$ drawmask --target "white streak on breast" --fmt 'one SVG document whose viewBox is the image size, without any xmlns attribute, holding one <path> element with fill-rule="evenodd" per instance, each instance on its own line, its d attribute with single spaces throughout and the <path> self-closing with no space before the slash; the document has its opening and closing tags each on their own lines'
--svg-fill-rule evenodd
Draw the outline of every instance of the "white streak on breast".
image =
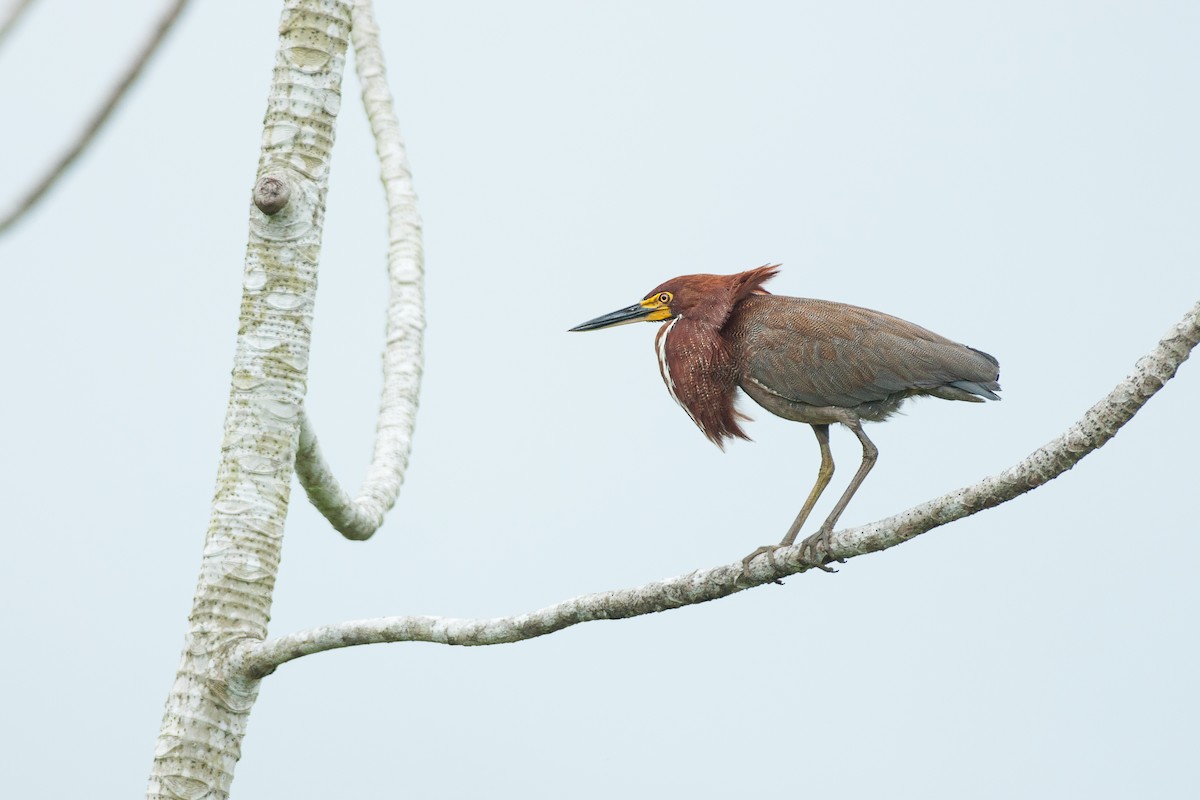
<svg viewBox="0 0 1200 800">
<path fill-rule="evenodd" d="M 675 325 L 682 317 L 677 316 L 668 324 L 662 327 L 656 336 L 656 351 L 661 375 L 671 397 L 685 412 L 693 422 L 700 428 L 702 432 L 706 432 L 704 425 L 699 422 L 678 396 L 675 389 L 675 383 L 671 374 L 667 354 L 667 346 L 668 338 Z"/>
</svg>

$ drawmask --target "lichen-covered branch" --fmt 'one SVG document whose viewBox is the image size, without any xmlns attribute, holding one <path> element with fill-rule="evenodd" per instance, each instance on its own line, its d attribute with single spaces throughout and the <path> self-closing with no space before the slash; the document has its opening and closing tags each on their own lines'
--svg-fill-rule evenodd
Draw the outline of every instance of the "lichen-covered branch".
<svg viewBox="0 0 1200 800">
<path fill-rule="evenodd" d="M 713 600 L 808 569 L 799 544 L 776 551 L 774 567 L 764 555 L 753 561 L 748 575 L 743 573 L 741 561 L 634 588 L 584 595 L 520 616 L 485 619 L 461 619 L 420 616 L 384 618 L 344 622 L 258 642 L 244 642 L 230 660 L 229 668 L 239 675 L 262 678 L 283 663 L 302 656 L 348 646 L 386 642 L 421 641 L 457 645 L 487 645 L 513 642 L 545 635 L 583 622 L 637 616 Z M 1200 341 L 1200 302 L 1135 366 L 1134 371 L 1066 432 L 1005 471 L 878 522 L 834 533 L 829 556 L 846 559 L 892 547 L 931 529 L 1010 500 L 1058 476 L 1110 439 L 1173 375 Z"/>
<path fill-rule="evenodd" d="M 158 48 L 179 17 L 189 0 L 174 0 L 147 39 L 141 50 L 136 53 L 125 72 L 93 116 L 79 133 L 75 140 L 46 171 L 38 181 L 18 199 L 0 219 L 0 234 L 2 234 L 28 212 L 49 190 L 93 140 Z"/>
<path fill-rule="evenodd" d="M 197 586 L 179 668 L 167 700 L 147 792 L 149 798 L 226 798 L 259 682 L 241 678 L 222 666 L 236 643 L 266 636 L 299 435 L 299 416 L 306 389 L 312 319 L 332 147 L 350 25 L 349 0 L 285 0 L 280 26 L 280 37 L 265 119 L 257 182 L 279 181 L 285 202 L 268 214 L 251 205 L 238 334 L 216 484 Z"/>
<path fill-rule="evenodd" d="M 346 539 L 366 540 L 382 525 L 386 512 L 394 505 L 403 481 L 410 454 L 423 366 L 422 346 L 424 329 L 422 228 L 411 173 L 393 104 L 370 0 L 356 0 L 352 13 L 352 34 L 357 70 L 362 86 L 362 97 L 375 139 L 388 210 L 388 259 L 389 293 L 385 350 L 383 358 L 384 381 L 377 421 L 373 460 L 356 499 L 342 489 L 321 453 L 316 434 L 307 415 L 302 418 L 301 440 L 296 463 L 297 474 L 311 502 Z"/>
</svg>

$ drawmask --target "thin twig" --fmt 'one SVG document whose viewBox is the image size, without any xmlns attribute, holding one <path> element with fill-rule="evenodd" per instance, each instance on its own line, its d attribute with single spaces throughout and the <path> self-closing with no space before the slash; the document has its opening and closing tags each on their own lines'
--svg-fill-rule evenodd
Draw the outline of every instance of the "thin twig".
<svg viewBox="0 0 1200 800">
<path fill-rule="evenodd" d="M 388 260 L 389 292 L 385 351 L 383 358 L 384 379 L 377 422 L 372 463 L 357 497 L 353 499 L 342 489 L 322 455 L 314 429 L 306 413 L 301 420 L 301 435 L 295 471 L 311 502 L 346 539 L 367 540 L 382 524 L 386 513 L 394 504 L 401 488 L 409 459 L 423 367 L 422 353 L 424 321 L 422 228 L 411 174 L 386 75 L 377 27 L 370 0 L 356 0 L 351 16 L 356 67 L 362 86 L 362 97 L 374 135 L 388 209 Z"/>
<path fill-rule="evenodd" d="M 406 641 L 421 641 L 457 645 L 486 645 L 515 642 L 544 635 L 584 622 L 637 616 L 710 601 L 811 568 L 802 561 L 802 544 L 776 550 L 774 566 L 763 556 L 752 562 L 749 576 L 743 573 L 741 561 L 634 588 L 580 596 L 521 616 L 482 619 L 460 619 L 424 616 L 403 616 L 344 622 L 257 642 L 243 641 L 229 664 L 234 674 L 259 679 L 287 661 L 306 655 L 354 645 Z M 1111 438 L 1170 379 L 1200 341 L 1200 306 L 1198 302 L 1152 351 L 1137 362 L 1133 372 L 1063 434 L 1006 471 L 883 520 L 865 526 L 839 531 L 832 537 L 831 557 L 848 558 L 893 547 L 926 531 L 1010 500 L 1060 475 Z"/>
<path fill-rule="evenodd" d="M 22 15 L 28 8 L 32 4 L 32 0 L 17 0 L 12 5 L 7 16 L 0 25 L 0 46 L 2 46 L 6 37 Z"/>
<path fill-rule="evenodd" d="M 110 93 L 107 99 L 85 127 L 75 141 L 33 187 L 0 221 L 0 235 L 22 218 L 49 190 L 92 141 L 139 75 L 176 21 L 189 0 L 175 0 L 158 24 L 126 72 Z"/>
</svg>

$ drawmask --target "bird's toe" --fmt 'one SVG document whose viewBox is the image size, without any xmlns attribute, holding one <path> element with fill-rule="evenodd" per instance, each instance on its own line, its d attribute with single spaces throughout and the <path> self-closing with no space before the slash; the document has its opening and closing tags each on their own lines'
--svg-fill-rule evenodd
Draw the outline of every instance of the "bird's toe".
<svg viewBox="0 0 1200 800">
<path fill-rule="evenodd" d="M 761 555 L 766 554 L 772 569 L 777 569 L 778 567 L 773 554 L 780 548 L 780 545 L 766 545 L 757 548 L 742 559 L 743 571 L 744 576 L 749 577 L 750 567 L 750 563 L 756 558 Z"/>
<path fill-rule="evenodd" d="M 823 571 L 833 573 L 838 571 L 827 565 L 831 562 L 844 563 L 844 559 L 836 559 L 831 556 L 830 538 L 831 531 L 823 528 L 816 533 L 803 540 L 800 545 L 802 562 L 811 567 L 819 568 Z"/>
</svg>

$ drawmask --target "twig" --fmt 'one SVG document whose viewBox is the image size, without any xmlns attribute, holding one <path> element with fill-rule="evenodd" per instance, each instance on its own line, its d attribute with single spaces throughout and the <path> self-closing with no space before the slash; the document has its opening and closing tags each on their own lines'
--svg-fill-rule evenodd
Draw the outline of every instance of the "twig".
<svg viewBox="0 0 1200 800">
<path fill-rule="evenodd" d="M 2 46 L 5 39 L 19 19 L 32 3 L 32 0 L 17 0 L 12 5 L 7 16 L 0 25 L 0 46 Z"/>
<path fill-rule="evenodd" d="M 0 220 L 0 236 L 28 212 L 48 191 L 91 142 L 139 75 L 176 21 L 189 0 L 175 0 L 119 82 L 115 86 L 104 103 L 81 132 L 76 140 L 34 186 Z"/>
</svg>

